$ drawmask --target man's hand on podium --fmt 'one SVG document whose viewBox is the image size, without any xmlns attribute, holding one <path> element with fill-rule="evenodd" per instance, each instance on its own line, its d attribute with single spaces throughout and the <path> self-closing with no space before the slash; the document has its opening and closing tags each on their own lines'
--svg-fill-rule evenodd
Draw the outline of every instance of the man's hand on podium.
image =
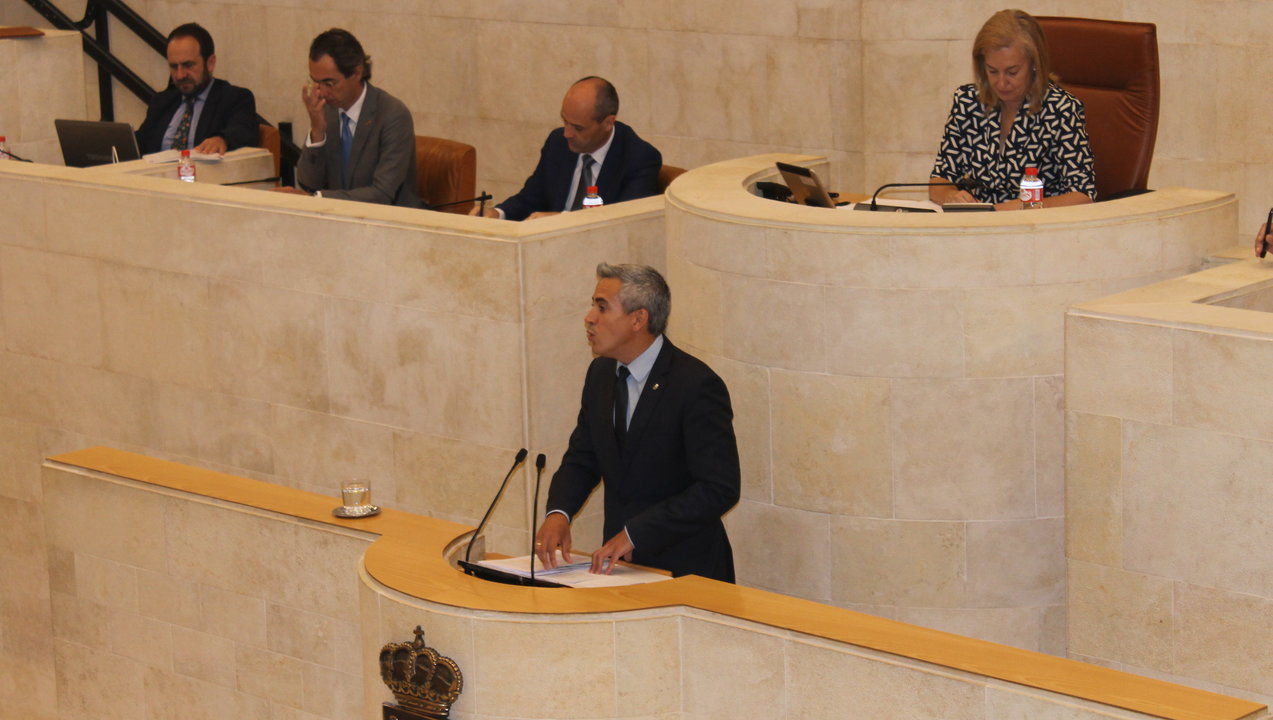
<svg viewBox="0 0 1273 720">
<path fill-rule="evenodd" d="M 622 529 L 599 549 L 593 553 L 590 572 L 608 575 L 612 573 L 618 559 L 630 563 L 634 546 L 628 536 L 626 529 Z"/>
<path fill-rule="evenodd" d="M 544 569 L 555 569 L 558 565 L 558 555 L 555 551 L 560 547 L 562 558 L 570 558 L 571 538 L 570 523 L 566 516 L 559 512 L 553 512 L 546 516 L 536 536 L 535 543 L 535 553 Z"/>
</svg>

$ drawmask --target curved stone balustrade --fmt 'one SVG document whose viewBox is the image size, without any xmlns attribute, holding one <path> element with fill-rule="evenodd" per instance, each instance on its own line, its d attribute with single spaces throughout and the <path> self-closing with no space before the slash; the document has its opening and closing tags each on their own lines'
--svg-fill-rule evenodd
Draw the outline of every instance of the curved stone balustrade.
<svg viewBox="0 0 1273 720">
<path fill-rule="evenodd" d="M 817 157 L 765 154 L 698 168 L 681 177 L 666 193 L 668 272 L 675 296 L 671 336 L 717 369 L 731 388 L 743 461 L 743 500 L 728 518 L 742 582 L 925 625 L 1045 651 L 1064 652 L 1063 320 L 1067 306 L 1192 271 L 1206 254 L 1229 243 L 1235 223 L 1235 200 L 1229 193 L 1173 188 L 1109 203 L 1014 213 L 907 214 L 850 212 L 766 201 L 747 191 L 756 180 L 774 180 L 776 160 L 819 166 Z"/>
<path fill-rule="evenodd" d="M 1262 705 L 1081 663 L 948 634 L 754 589 L 689 577 L 640 586 L 582 590 L 525 588 L 481 582 L 448 566 L 443 555 L 469 527 L 387 508 L 378 516 L 355 521 L 331 517 L 336 498 L 104 448 L 91 448 L 53 457 L 44 466 L 48 545 L 56 564 L 54 629 L 68 673 L 85 667 L 64 710 L 74 710 L 78 698 L 93 698 L 96 712 L 123 712 L 179 700 L 211 715 L 265 716 L 264 704 L 309 708 L 327 717 L 372 717 L 390 696 L 377 674 L 376 654 L 383 643 L 401 641 L 419 624 L 429 645 L 458 662 L 466 682 L 455 712 L 476 720 L 510 717 L 841 717 L 986 718 L 1035 717 L 1087 720 L 1112 717 L 1229 720 L 1266 718 Z"/>
</svg>

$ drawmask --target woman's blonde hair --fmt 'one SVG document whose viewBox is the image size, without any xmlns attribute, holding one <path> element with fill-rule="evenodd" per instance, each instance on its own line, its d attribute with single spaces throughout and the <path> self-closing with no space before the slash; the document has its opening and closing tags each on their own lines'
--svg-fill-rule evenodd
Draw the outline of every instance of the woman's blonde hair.
<svg viewBox="0 0 1273 720">
<path fill-rule="evenodd" d="M 972 51 L 973 66 L 979 100 L 987 110 L 994 108 L 999 101 L 987 78 L 985 67 L 985 56 L 988 52 L 1017 45 L 1021 48 L 1030 63 L 1031 81 L 1025 97 L 1028 112 L 1034 114 L 1041 110 L 1041 99 L 1046 92 L 1049 84 L 1057 79 L 1051 72 L 1048 47 L 1039 23 L 1026 12 L 1016 9 L 1008 9 L 996 13 L 989 18 L 977 34 Z"/>
</svg>

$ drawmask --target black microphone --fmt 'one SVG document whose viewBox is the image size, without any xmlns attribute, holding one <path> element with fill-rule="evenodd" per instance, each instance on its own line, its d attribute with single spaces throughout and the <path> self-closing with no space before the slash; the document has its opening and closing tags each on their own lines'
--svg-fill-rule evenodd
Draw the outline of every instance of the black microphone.
<svg viewBox="0 0 1273 720">
<path fill-rule="evenodd" d="M 505 490 L 510 477 L 519 465 L 524 461 L 528 454 L 526 449 L 522 448 L 518 452 L 512 465 L 506 474 L 499 489 L 474 532 L 466 549 L 465 562 L 469 562 L 473 545 L 480 534 Z"/>
<path fill-rule="evenodd" d="M 536 554 L 534 545 L 537 532 L 538 498 L 540 489 L 540 482 L 546 462 L 545 454 L 541 453 L 537 455 L 535 462 L 536 470 L 536 476 L 534 494 L 532 506 L 532 527 L 530 557 L 530 577 L 533 582 L 535 578 L 535 564 Z"/>
<path fill-rule="evenodd" d="M 4 151 L 0 151 L 0 159 L 7 157 L 14 161 L 30 163 L 35 162 L 32 160 L 20 157 L 7 150 L 2 150 Z"/>
<path fill-rule="evenodd" d="M 469 203 L 480 202 L 483 209 L 486 201 L 493 199 L 493 196 L 484 191 L 480 195 L 476 197 L 428 206 L 428 209 L 436 210 L 436 209 Z"/>
<path fill-rule="evenodd" d="M 281 176 L 275 176 L 273 177 L 265 178 L 257 180 L 245 180 L 226 183 L 222 183 L 222 186 L 231 186 L 246 185 L 260 183 L 277 183 L 281 180 Z"/>
<path fill-rule="evenodd" d="M 969 175 L 965 175 L 954 182 L 949 181 L 920 183 L 891 183 L 880 186 L 872 196 L 869 211 L 878 211 L 877 198 L 879 193 L 888 188 L 901 187 L 927 187 L 952 186 L 967 192 L 985 188 L 986 184 L 982 181 Z"/>
</svg>

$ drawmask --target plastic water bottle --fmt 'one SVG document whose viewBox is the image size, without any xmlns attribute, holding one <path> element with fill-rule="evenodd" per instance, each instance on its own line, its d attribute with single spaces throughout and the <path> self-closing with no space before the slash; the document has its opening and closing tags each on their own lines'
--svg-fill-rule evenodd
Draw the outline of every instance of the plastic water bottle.
<svg viewBox="0 0 1273 720">
<path fill-rule="evenodd" d="M 1043 201 L 1044 183 L 1038 175 L 1037 167 L 1030 166 L 1025 168 L 1025 173 L 1020 182 L 1020 198 L 1023 209 L 1037 209 L 1043 207 Z"/>
<path fill-rule="evenodd" d="M 0 136 L 0 161 L 8 160 L 12 160 L 7 143 L 6 136 Z"/>
<path fill-rule="evenodd" d="M 178 173 L 178 178 L 183 181 L 192 183 L 196 181 L 196 169 L 194 161 L 190 156 L 190 150 L 181 150 L 177 169 Z"/>
<path fill-rule="evenodd" d="M 598 192 L 598 188 L 595 186 L 588 186 L 586 190 L 586 194 L 582 202 L 582 209 L 589 209 L 603 206 L 603 201 Z"/>
</svg>

